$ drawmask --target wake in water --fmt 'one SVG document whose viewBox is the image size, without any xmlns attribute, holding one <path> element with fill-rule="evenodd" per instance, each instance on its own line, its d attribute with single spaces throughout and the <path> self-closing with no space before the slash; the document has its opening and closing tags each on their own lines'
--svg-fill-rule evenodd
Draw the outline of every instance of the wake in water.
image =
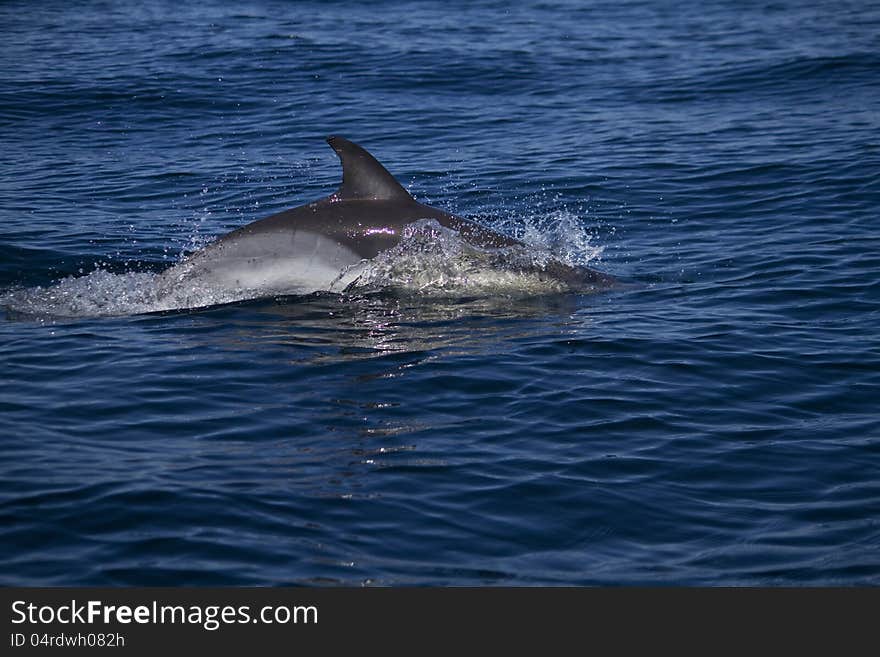
<svg viewBox="0 0 880 657">
<path fill-rule="evenodd" d="M 564 282 L 545 273 L 552 260 L 561 260 L 554 253 L 535 244 L 494 249 L 479 248 L 463 240 L 456 231 L 442 226 L 437 221 L 425 219 L 415 222 L 406 228 L 400 244 L 356 266 L 356 278 L 344 288 L 346 292 L 372 292 L 388 290 L 403 294 L 414 294 L 436 297 L 454 296 L 515 295 L 526 295 L 564 292 L 570 289 Z M 588 259 L 598 256 L 602 249 L 592 248 Z M 343 272 L 342 280 L 350 279 L 352 272 Z"/>
<path fill-rule="evenodd" d="M 403 295 L 438 297 L 486 296 L 497 295 L 519 296 L 557 293 L 571 290 L 570 286 L 544 272 L 553 261 L 574 267 L 583 267 L 601 255 L 603 248 L 590 245 L 592 237 L 575 214 L 563 212 L 542 220 L 547 226 L 538 227 L 538 221 L 528 221 L 521 237 L 526 245 L 494 249 L 478 248 L 462 239 L 459 233 L 429 219 L 417 221 L 406 228 L 399 244 L 343 271 L 326 292 L 357 295 L 387 292 Z M 162 273 L 141 272 L 113 273 L 100 268 L 85 275 L 65 277 L 52 286 L 14 289 L 0 295 L 0 306 L 15 314 L 39 317 L 90 317 L 126 315 L 200 308 L 259 298 L 303 294 L 294 281 L 288 286 L 237 287 L 208 279 L 174 279 Z"/>
</svg>

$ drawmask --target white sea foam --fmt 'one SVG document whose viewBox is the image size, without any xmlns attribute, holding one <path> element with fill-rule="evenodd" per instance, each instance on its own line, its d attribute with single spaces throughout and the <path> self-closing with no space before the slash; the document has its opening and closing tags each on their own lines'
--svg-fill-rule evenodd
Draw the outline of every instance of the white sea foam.
<svg viewBox="0 0 880 657">
<path fill-rule="evenodd" d="M 551 254 L 540 249 L 519 246 L 500 249 L 483 249 L 475 247 L 462 240 L 457 232 L 442 226 L 434 220 L 425 219 L 415 222 L 407 227 L 398 245 L 359 265 L 361 270 L 347 290 L 367 292 L 393 288 L 396 292 L 429 296 L 508 294 L 535 294 L 559 292 L 565 289 L 563 283 L 541 274 Z"/>
</svg>

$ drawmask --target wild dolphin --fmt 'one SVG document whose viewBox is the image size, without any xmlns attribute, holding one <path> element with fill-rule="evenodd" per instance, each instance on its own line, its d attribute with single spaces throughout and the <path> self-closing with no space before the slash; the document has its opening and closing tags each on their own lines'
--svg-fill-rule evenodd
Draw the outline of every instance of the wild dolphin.
<svg viewBox="0 0 880 657">
<path fill-rule="evenodd" d="M 327 140 L 342 162 L 342 185 L 330 196 L 256 221 L 231 232 L 189 256 L 162 274 L 166 284 L 202 279 L 230 287 L 264 290 L 290 290 L 300 293 L 343 289 L 358 277 L 357 265 L 398 244 L 406 226 L 420 220 L 429 219 L 457 232 L 466 243 L 482 249 L 495 249 L 524 245 L 519 241 L 467 220 L 417 202 L 377 160 L 362 147 L 339 136 L 331 136 Z M 610 287 L 616 280 L 609 275 L 583 267 L 573 267 L 551 259 L 534 272 L 577 288 Z"/>
</svg>

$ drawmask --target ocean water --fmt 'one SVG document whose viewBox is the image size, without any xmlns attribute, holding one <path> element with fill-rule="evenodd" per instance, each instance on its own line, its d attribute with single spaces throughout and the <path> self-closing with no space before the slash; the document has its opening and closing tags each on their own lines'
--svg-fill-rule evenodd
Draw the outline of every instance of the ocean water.
<svg viewBox="0 0 880 657">
<path fill-rule="evenodd" d="M 880 6 L 867 2 L 473 2 L 3 3 L 0 12 L 0 581 L 4 585 L 561 585 L 878 585 L 880 573 Z M 446 235 L 383 261 L 369 293 L 251 298 L 193 289 L 162 306 L 154 297 L 156 274 L 211 239 L 246 223 L 331 193 L 340 181 L 340 165 L 322 138 L 341 134 L 369 148 L 420 201 L 483 221 L 561 259 L 612 273 L 628 285 L 592 294 L 518 289 L 517 283 L 475 284 L 456 267 Z M 407 291 L 381 284 L 419 273 L 421 284 Z"/>
</svg>

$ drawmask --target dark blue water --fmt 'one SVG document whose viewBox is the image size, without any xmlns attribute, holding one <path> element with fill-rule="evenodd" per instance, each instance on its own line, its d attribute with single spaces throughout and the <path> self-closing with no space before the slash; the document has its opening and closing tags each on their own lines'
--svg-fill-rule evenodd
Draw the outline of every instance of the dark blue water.
<svg viewBox="0 0 880 657">
<path fill-rule="evenodd" d="M 880 584 L 880 12 L 869 2 L 716 2 L 693 4 L 647 2 L 229 3 L 4 2 L 0 12 L 0 583 L 31 584 Z M 494 224 L 636 285 L 596 294 L 380 294 L 276 298 L 154 314 L 143 303 L 154 274 L 215 235 L 332 192 L 339 183 L 340 167 L 322 138 L 335 132 L 368 146 L 419 200 L 457 213 L 493 217 Z"/>
</svg>

